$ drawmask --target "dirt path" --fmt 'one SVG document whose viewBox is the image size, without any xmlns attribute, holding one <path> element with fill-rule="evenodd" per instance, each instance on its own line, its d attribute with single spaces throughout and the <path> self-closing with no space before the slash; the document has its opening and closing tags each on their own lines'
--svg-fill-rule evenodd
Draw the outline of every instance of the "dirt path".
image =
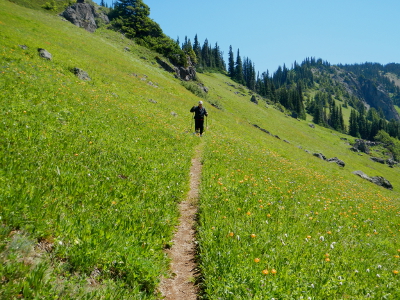
<svg viewBox="0 0 400 300">
<path fill-rule="evenodd" d="M 197 147 L 195 156 L 192 160 L 192 164 L 190 172 L 190 190 L 185 201 L 181 202 L 179 205 L 180 214 L 179 225 L 175 234 L 172 248 L 166 251 L 171 259 L 170 270 L 172 275 L 171 278 L 163 278 L 160 285 L 160 289 L 163 299 L 172 300 L 197 300 L 198 289 L 194 284 L 196 276 L 196 266 L 195 258 L 196 250 L 194 225 L 197 211 L 197 202 L 199 195 L 199 187 L 202 167 L 200 159 L 201 150 Z"/>
</svg>

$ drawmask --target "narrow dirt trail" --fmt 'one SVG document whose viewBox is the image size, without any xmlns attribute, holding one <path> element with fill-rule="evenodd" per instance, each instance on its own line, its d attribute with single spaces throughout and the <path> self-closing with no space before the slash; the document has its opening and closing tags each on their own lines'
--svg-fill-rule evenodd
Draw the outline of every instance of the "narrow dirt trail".
<svg viewBox="0 0 400 300">
<path fill-rule="evenodd" d="M 197 300 L 198 290 L 195 284 L 197 266 L 195 260 L 196 249 L 195 236 L 195 228 L 194 228 L 197 210 L 197 203 L 199 196 L 199 188 L 201 176 L 201 146 L 196 148 L 196 153 L 192 161 L 192 165 L 190 171 L 190 190 L 186 199 L 179 204 L 180 215 L 179 224 L 173 240 L 173 244 L 172 248 L 166 251 L 171 259 L 170 268 L 171 278 L 163 278 L 160 285 L 160 291 L 162 295 L 162 299 L 173 300 Z"/>
</svg>

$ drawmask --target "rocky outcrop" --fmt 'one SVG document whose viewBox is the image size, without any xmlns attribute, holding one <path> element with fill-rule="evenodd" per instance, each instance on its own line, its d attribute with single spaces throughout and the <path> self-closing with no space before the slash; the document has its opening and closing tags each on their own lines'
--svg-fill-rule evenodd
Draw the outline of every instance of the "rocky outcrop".
<svg viewBox="0 0 400 300">
<path fill-rule="evenodd" d="M 156 59 L 159 65 L 168 72 L 175 73 L 175 77 L 185 81 L 195 80 L 196 78 L 196 70 L 192 63 L 191 62 L 189 57 L 187 58 L 188 60 L 187 67 L 181 66 L 175 66 L 170 63 L 163 60 L 158 57 L 156 57 Z M 203 86 L 199 88 L 203 89 L 207 94 L 208 90 L 207 88 Z"/>
<path fill-rule="evenodd" d="M 327 158 L 321 153 L 313 153 L 313 156 L 317 157 L 323 160 L 327 160 Z"/>
<path fill-rule="evenodd" d="M 390 158 L 386 160 L 386 162 L 389 166 L 389 167 L 393 168 L 395 166 L 393 165 L 397 165 L 399 163 L 391 158 Z"/>
<path fill-rule="evenodd" d="M 341 160 L 336 157 L 334 157 L 327 160 L 329 162 L 334 162 L 340 166 L 343 167 L 345 166 L 345 163 Z"/>
<path fill-rule="evenodd" d="M 109 20 L 107 16 L 102 12 L 96 9 L 92 4 L 86 3 L 82 0 L 77 0 L 79 1 L 75 4 L 66 8 L 66 10 L 60 15 L 75 25 L 84 29 L 90 32 L 94 32 L 97 28 L 96 22 L 96 18 L 101 19 L 104 23 L 108 24 Z"/>
<path fill-rule="evenodd" d="M 331 158 L 327 159 L 322 153 L 313 153 L 313 156 L 317 157 L 325 161 L 330 162 L 334 162 L 340 166 L 343 167 L 345 166 L 345 162 L 341 160 L 336 157 Z"/>
<path fill-rule="evenodd" d="M 362 152 L 368 154 L 370 153 L 369 147 L 367 141 L 360 139 L 356 139 L 356 141 L 351 150 L 355 152 Z"/>
<path fill-rule="evenodd" d="M 393 188 L 392 184 L 386 179 L 380 176 L 370 177 L 363 172 L 361 171 L 354 171 L 353 174 L 357 175 L 364 179 L 369 181 L 379 186 L 381 186 L 387 189 L 392 190 Z"/>
<path fill-rule="evenodd" d="M 370 80 L 366 80 L 361 82 L 361 92 L 364 99 L 366 103 L 377 110 L 382 109 L 384 113 L 387 120 L 395 119 L 396 120 L 400 120 L 400 117 L 393 105 L 392 101 L 388 94 L 384 92 L 385 91 L 379 87 L 381 86 L 376 86 L 375 83 Z"/>
<path fill-rule="evenodd" d="M 176 66 L 175 69 L 176 77 L 182 80 L 187 81 L 194 80 L 196 77 L 196 71 L 194 67 L 192 66 L 185 67 L 181 66 Z"/>
</svg>

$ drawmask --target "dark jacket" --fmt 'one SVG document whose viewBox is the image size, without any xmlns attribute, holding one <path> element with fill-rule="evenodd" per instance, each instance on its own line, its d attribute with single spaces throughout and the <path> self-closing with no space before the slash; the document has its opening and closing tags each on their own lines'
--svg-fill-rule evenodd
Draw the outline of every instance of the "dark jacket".
<svg viewBox="0 0 400 300">
<path fill-rule="evenodd" d="M 204 116 L 208 116 L 208 114 L 205 108 L 204 107 L 200 108 L 199 106 L 193 106 L 190 111 L 195 113 L 194 118 L 195 119 L 201 120 L 204 119 Z"/>
</svg>

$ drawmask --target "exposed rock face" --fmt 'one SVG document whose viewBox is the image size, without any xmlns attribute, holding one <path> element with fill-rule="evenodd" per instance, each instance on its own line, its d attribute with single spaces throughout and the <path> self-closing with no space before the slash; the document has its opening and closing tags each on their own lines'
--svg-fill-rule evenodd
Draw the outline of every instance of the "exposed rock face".
<svg viewBox="0 0 400 300">
<path fill-rule="evenodd" d="M 179 66 L 175 66 L 171 65 L 171 63 L 163 61 L 163 60 L 157 57 L 156 58 L 156 59 L 159 65 L 167 71 L 173 73 L 175 73 L 175 77 L 185 81 L 195 80 L 196 78 L 196 71 L 188 56 L 188 65 L 187 67 Z M 208 88 L 200 86 L 206 93 L 208 92 Z"/>
<path fill-rule="evenodd" d="M 95 18 L 99 18 L 103 20 L 106 24 L 110 22 L 108 18 L 104 13 L 96 11 L 95 7 L 87 3 L 82 3 L 85 2 L 81 0 L 75 4 L 67 8 L 61 15 L 66 19 L 75 25 L 81 27 L 90 32 L 94 32 L 97 28 Z"/>
<path fill-rule="evenodd" d="M 338 75 L 332 75 L 332 78 L 336 81 L 340 82 L 350 94 L 352 94 L 364 101 L 364 103 L 367 108 L 372 107 L 379 111 L 381 107 L 383 111 L 387 120 L 393 119 L 400 120 L 400 116 L 395 109 L 392 101 L 389 96 L 384 90 L 382 86 L 378 85 L 372 81 L 368 79 L 362 78 L 357 78 L 353 73 L 344 71 L 339 69 Z"/>
<path fill-rule="evenodd" d="M 51 53 L 50 53 L 46 50 L 42 48 L 38 48 L 39 56 L 48 60 L 52 60 L 52 56 Z"/>
<path fill-rule="evenodd" d="M 393 119 L 398 120 L 400 119 L 399 115 L 395 109 L 392 101 L 388 95 L 371 81 L 366 79 L 363 83 L 362 81 L 361 89 L 362 95 L 365 100 L 369 105 L 377 110 L 381 107 L 383 111 L 387 120 Z"/>
<path fill-rule="evenodd" d="M 357 139 L 356 142 L 351 149 L 352 150 L 356 152 L 362 152 L 368 154 L 370 153 L 370 151 L 366 141 L 361 139 Z"/>
<path fill-rule="evenodd" d="M 353 174 L 357 175 L 364 179 L 369 181 L 379 186 L 381 186 L 387 189 L 392 190 L 393 188 L 392 184 L 386 179 L 380 176 L 370 177 L 361 171 L 354 171 Z"/>
<path fill-rule="evenodd" d="M 188 55 L 187 58 L 187 67 L 180 66 L 176 66 L 174 69 L 176 74 L 176 77 L 182 80 L 186 81 L 195 80 L 196 78 L 196 72 L 195 68 L 190 59 Z"/>
<path fill-rule="evenodd" d="M 196 78 L 196 72 L 194 67 L 192 66 L 185 67 L 181 66 L 177 66 L 179 67 L 175 67 L 176 77 L 182 79 L 180 80 L 188 81 L 192 80 Z"/>
</svg>

